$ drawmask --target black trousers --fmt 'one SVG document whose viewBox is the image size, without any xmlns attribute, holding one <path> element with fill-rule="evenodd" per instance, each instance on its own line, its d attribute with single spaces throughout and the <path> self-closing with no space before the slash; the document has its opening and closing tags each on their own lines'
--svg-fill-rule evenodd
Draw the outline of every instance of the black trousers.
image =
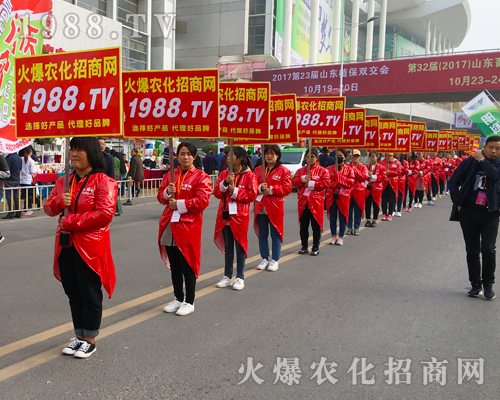
<svg viewBox="0 0 500 400">
<path fill-rule="evenodd" d="M 28 210 L 36 207 L 33 203 L 34 193 L 34 188 L 29 188 L 31 189 L 22 189 L 21 196 L 21 197 L 24 201 L 24 208 Z M 19 186 L 24 187 L 28 187 L 33 185 L 30 184 L 22 184 Z"/>
<path fill-rule="evenodd" d="M 403 207 L 407 207 L 407 202 L 408 204 L 408 208 L 411 208 L 413 203 L 414 198 L 413 193 L 410 189 L 408 183 L 409 182 L 406 182 L 405 191 L 405 195 L 403 203 Z"/>
<path fill-rule="evenodd" d="M 170 264 L 172 282 L 174 290 L 174 295 L 177 300 L 181 302 L 185 301 L 190 304 L 194 304 L 196 283 L 196 276 L 194 272 L 178 247 L 174 246 L 166 246 L 165 245 Z M 183 291 L 184 282 L 186 287 L 186 296 L 184 296 L 184 289 Z"/>
<path fill-rule="evenodd" d="M 20 210 L 19 197 L 19 189 L 8 189 L 14 187 L 20 187 L 20 181 L 3 181 L 4 186 L 5 200 L 7 203 L 9 211 L 14 210 Z M 21 216 L 23 212 L 19 211 L 11 212 L 7 215 L 16 216 Z"/>
<path fill-rule="evenodd" d="M 79 336 L 95 337 L 98 335 L 102 316 L 102 306 L 103 296 L 101 288 L 101 281 L 99 275 L 92 270 L 84 261 L 74 246 L 62 249 L 58 259 L 61 279 L 64 290 L 69 299 L 70 306 L 75 333 Z"/>
<path fill-rule="evenodd" d="M 416 202 L 420 204 L 422 204 L 424 197 L 424 190 L 416 190 Z"/>
<path fill-rule="evenodd" d="M 444 195 L 445 191 L 446 182 L 444 181 L 440 178 L 439 181 L 439 193 L 442 195 Z"/>
<path fill-rule="evenodd" d="M 436 197 L 438 193 L 438 183 L 436 179 L 432 173 L 431 174 L 431 186 L 428 191 L 427 195 L 428 201 L 432 201 L 431 200 L 432 197 Z"/>
<path fill-rule="evenodd" d="M 392 212 L 393 214 L 395 208 L 396 198 L 395 194 L 390 184 L 389 183 L 382 193 L 382 211 L 384 215 L 392 215 Z"/>
<path fill-rule="evenodd" d="M 321 228 L 319 224 L 314 217 L 307 204 L 306 204 L 305 208 L 300 219 L 300 233 L 301 243 L 303 248 L 308 248 L 309 227 L 310 222 L 311 223 L 313 234 L 313 249 L 318 249 L 321 236 Z"/>
<path fill-rule="evenodd" d="M 463 207 L 459 212 L 460 225 L 462 229 L 466 247 L 468 269 L 470 282 L 474 284 L 493 284 L 495 279 L 496 259 L 496 242 L 499 224 L 499 213 L 489 213 L 486 208 L 484 210 L 480 210 L 473 207 Z M 481 275 L 481 269 L 480 254 L 482 254 L 482 278 Z"/>
<path fill-rule="evenodd" d="M 371 212 L 372 206 L 373 208 L 373 220 L 377 220 L 380 210 L 380 209 L 377 204 L 373 199 L 373 197 L 371 193 L 370 193 L 368 197 L 366 198 L 365 203 L 365 216 L 367 220 L 370 220 L 372 215 Z"/>
</svg>

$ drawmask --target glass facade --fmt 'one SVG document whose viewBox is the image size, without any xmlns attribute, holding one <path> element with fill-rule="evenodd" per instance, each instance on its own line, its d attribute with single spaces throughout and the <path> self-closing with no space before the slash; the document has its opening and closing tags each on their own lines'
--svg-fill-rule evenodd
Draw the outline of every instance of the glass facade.
<svg viewBox="0 0 500 400">
<path fill-rule="evenodd" d="M 137 70 L 147 70 L 148 50 L 148 39 L 147 35 L 140 33 L 129 28 L 123 27 L 122 32 L 122 67 L 124 71 Z"/>
<path fill-rule="evenodd" d="M 106 0 L 78 0 L 77 5 L 82 8 L 86 9 L 100 15 L 105 16 L 106 16 Z M 71 3 L 74 3 L 72 2 L 74 1 L 70 0 L 71 1 L 65 0 Z"/>
<path fill-rule="evenodd" d="M 266 0 L 250 0 L 249 7 L 248 54 L 251 55 L 264 54 L 265 42 L 265 36 L 266 28 L 265 24 Z"/>
</svg>

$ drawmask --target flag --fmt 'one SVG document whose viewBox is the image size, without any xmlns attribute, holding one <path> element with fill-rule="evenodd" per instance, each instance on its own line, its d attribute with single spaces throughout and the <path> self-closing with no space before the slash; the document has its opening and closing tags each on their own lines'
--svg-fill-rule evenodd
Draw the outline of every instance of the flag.
<svg viewBox="0 0 500 400">
<path fill-rule="evenodd" d="M 461 108 L 467 115 L 481 130 L 487 137 L 494 135 L 500 135 L 500 112 L 498 109 L 484 91 L 477 96 L 464 106 Z"/>
</svg>

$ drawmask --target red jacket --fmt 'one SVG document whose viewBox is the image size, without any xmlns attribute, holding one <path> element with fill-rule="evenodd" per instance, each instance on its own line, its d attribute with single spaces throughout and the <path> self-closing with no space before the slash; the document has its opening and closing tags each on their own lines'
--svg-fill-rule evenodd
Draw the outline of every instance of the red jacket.
<svg viewBox="0 0 500 400">
<path fill-rule="evenodd" d="M 353 168 L 349 165 L 345 165 L 340 171 L 336 171 L 336 166 L 333 165 L 327 168 L 330 175 L 330 184 L 326 193 L 326 198 L 327 216 L 330 220 L 330 209 L 334 201 L 337 203 L 340 211 L 345 217 L 348 220 L 351 195 L 352 189 L 355 183 L 355 174 Z M 339 195 L 339 199 L 334 199 L 334 193 Z"/>
<path fill-rule="evenodd" d="M 407 178 L 408 184 L 409 189 L 413 194 L 415 197 L 416 190 L 416 186 L 418 177 L 418 173 L 420 170 L 420 164 L 418 160 L 413 160 L 409 162 L 408 169 L 408 174 Z"/>
<path fill-rule="evenodd" d="M 394 161 L 390 164 L 389 168 L 388 181 L 384 179 L 383 189 L 385 189 L 389 183 L 396 196 L 396 202 L 398 197 L 398 193 L 399 177 L 401 173 L 401 164 L 398 160 L 394 159 Z M 387 159 L 383 159 L 380 163 L 387 171 Z M 387 174 L 385 178 L 387 180 Z"/>
<path fill-rule="evenodd" d="M 271 192 L 268 196 L 258 195 L 255 202 L 254 217 L 254 231 L 259 238 L 259 231 L 257 221 L 257 216 L 264 207 L 272 225 L 277 229 L 283 243 L 284 227 L 284 205 L 285 197 L 289 195 L 292 191 L 292 184 L 290 171 L 280 163 L 272 169 L 266 178 L 266 182 Z M 262 166 L 258 166 L 254 171 L 259 187 L 259 193 L 261 193 L 260 186 L 263 182 Z"/>
<path fill-rule="evenodd" d="M 372 189 L 366 191 L 366 198 L 371 194 L 374 201 L 380 209 L 381 203 L 381 198 L 385 180 L 386 176 L 386 168 L 379 163 L 377 163 L 374 168 L 372 178 L 376 175 L 375 181 L 368 177 L 368 183 Z M 367 171 L 370 171 L 370 163 L 367 167 Z"/>
<path fill-rule="evenodd" d="M 426 189 L 425 191 L 427 191 L 430 183 L 431 165 L 430 160 L 426 158 L 425 158 L 421 160 L 420 161 L 420 168 L 419 175 L 418 177 Z"/>
<path fill-rule="evenodd" d="M 401 164 L 401 173 L 399 177 L 398 183 L 398 187 L 399 191 L 403 194 L 403 198 L 405 196 L 405 192 L 407 176 L 409 171 L 409 165 L 408 161 L 404 160 L 403 160 Z"/>
<path fill-rule="evenodd" d="M 443 162 L 441 158 L 437 157 L 433 158 L 435 159 L 431 159 L 431 170 L 432 174 L 436 180 L 439 186 L 439 181 L 440 173 L 443 168 Z"/>
<path fill-rule="evenodd" d="M 62 230 L 71 232 L 72 242 L 79 254 L 88 266 L 100 276 L 101 282 L 106 291 L 111 299 L 116 281 L 116 275 L 111 252 L 109 225 L 113 218 L 115 211 L 118 189 L 117 182 L 99 171 L 77 182 L 74 177 L 77 173 L 73 173 L 71 182 L 72 204 L 69 215 L 65 216 Z M 61 197 L 64 192 L 64 177 L 60 177 L 44 205 L 44 212 L 50 216 L 56 216 L 61 214 L 65 208 Z M 61 250 L 59 243 L 59 235 L 62 227 L 58 224 L 56 233 L 53 270 L 54 276 L 61 281 L 58 260 Z M 78 202 L 76 212 L 74 206 L 78 196 Z M 79 192 L 85 182 L 84 189 Z"/>
<path fill-rule="evenodd" d="M 177 189 L 177 193 L 173 196 L 177 199 L 177 206 L 180 217 L 179 222 L 170 222 L 174 211 L 168 206 L 170 198 L 165 196 L 165 190 L 171 182 L 171 173 L 165 174 L 161 183 L 157 197 L 159 203 L 166 206 L 159 220 L 159 227 L 158 244 L 161 257 L 167 267 L 171 267 L 170 266 L 165 246 L 160 243 L 163 233 L 169 222 L 172 235 L 175 243 L 198 278 L 200 269 L 201 251 L 201 239 L 203 220 L 203 211 L 209 204 L 211 193 L 211 179 L 206 173 L 192 166 L 185 174 L 181 175 L 181 167 L 177 168 L 174 173 L 174 183 Z"/>
<path fill-rule="evenodd" d="M 360 208 L 363 216 L 364 215 L 365 203 L 365 199 L 366 197 L 365 193 L 366 189 L 366 182 L 368 179 L 368 170 L 366 166 L 362 164 L 358 165 L 357 167 L 351 164 L 351 167 L 354 173 L 354 178 L 355 180 L 352 192 L 352 196 Z"/>
<path fill-rule="evenodd" d="M 446 176 L 451 177 L 453 173 L 456 168 L 455 164 L 455 160 L 452 158 L 448 159 L 444 159 L 443 164 L 443 170 L 446 175 Z"/>
<path fill-rule="evenodd" d="M 323 226 L 324 202 L 325 190 L 330 186 L 330 175 L 326 168 L 320 166 L 317 162 L 310 170 L 311 179 L 309 187 L 304 182 L 301 178 L 307 176 L 307 166 L 303 167 L 296 171 L 292 181 L 294 187 L 298 188 L 298 212 L 299 222 L 307 203 L 315 219 L 318 223 L 323 231 Z M 314 188 L 311 184 L 311 182 L 314 182 Z M 306 193 L 306 187 L 308 191 Z"/>
<path fill-rule="evenodd" d="M 250 215 L 250 205 L 256 199 L 258 190 L 257 180 L 250 168 L 246 168 L 245 170 L 236 176 L 237 180 L 237 184 L 231 197 L 226 187 L 223 182 L 229 174 L 229 169 L 220 173 L 214 188 L 214 194 L 216 198 L 220 199 L 215 228 L 214 237 L 214 241 L 218 248 L 225 254 L 225 244 L 222 230 L 228 223 L 236 241 L 242 246 L 247 257 L 248 239 L 248 230 Z M 222 210 L 224 210 L 224 197 L 226 201 L 225 211 L 229 209 L 229 203 L 234 202 L 237 206 L 237 215 L 230 214 L 229 221 L 222 219 Z"/>
</svg>

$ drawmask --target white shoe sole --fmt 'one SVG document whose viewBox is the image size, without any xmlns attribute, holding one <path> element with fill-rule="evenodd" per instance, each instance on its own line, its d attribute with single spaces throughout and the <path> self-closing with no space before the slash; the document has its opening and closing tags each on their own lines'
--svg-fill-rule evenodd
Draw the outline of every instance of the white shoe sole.
<svg viewBox="0 0 500 400">
<path fill-rule="evenodd" d="M 175 313 L 179 310 L 180 306 L 174 309 L 167 309 L 167 307 L 166 307 L 162 310 L 166 313 Z"/>
<path fill-rule="evenodd" d="M 176 315 L 180 316 L 184 316 L 189 315 L 193 313 L 194 313 L 194 308 L 188 312 L 184 312 L 182 313 L 176 312 Z"/>
<path fill-rule="evenodd" d="M 279 265 L 278 267 L 274 267 L 272 268 L 268 267 L 267 271 L 274 272 L 278 270 L 279 269 Z"/>
<path fill-rule="evenodd" d="M 233 284 L 233 290 L 240 290 L 244 289 L 245 286 L 244 285 L 239 287 L 235 287 Z"/>
<path fill-rule="evenodd" d="M 231 280 L 229 283 L 222 283 L 220 282 L 215 285 L 219 288 L 224 288 L 232 285 L 233 284 Z"/>
<path fill-rule="evenodd" d="M 93 348 L 95 349 L 92 352 L 88 353 L 81 353 L 79 354 L 78 350 L 74 355 L 75 358 L 88 358 L 93 354 L 96 352 L 97 348 Z"/>
</svg>

